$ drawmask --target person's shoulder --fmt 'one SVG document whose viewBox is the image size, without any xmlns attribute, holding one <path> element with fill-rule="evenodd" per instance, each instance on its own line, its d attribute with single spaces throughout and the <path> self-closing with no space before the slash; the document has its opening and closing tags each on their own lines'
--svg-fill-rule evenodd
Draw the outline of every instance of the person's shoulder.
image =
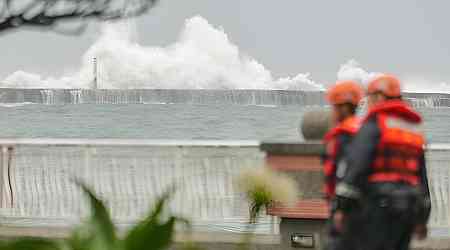
<svg viewBox="0 0 450 250">
<path fill-rule="evenodd" d="M 370 116 L 365 119 L 364 120 L 361 125 L 361 129 L 365 127 L 375 126 L 379 125 L 378 124 L 379 115 L 375 114 L 374 114 Z"/>
<path fill-rule="evenodd" d="M 364 120 L 359 131 L 358 135 L 369 135 L 367 136 L 374 135 L 378 135 L 380 131 L 378 120 L 378 115 L 373 115 Z"/>
</svg>

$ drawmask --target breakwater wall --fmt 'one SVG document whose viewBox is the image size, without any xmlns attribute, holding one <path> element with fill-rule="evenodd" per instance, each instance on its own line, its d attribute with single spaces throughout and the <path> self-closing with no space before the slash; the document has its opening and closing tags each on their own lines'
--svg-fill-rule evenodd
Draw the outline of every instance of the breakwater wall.
<svg viewBox="0 0 450 250">
<path fill-rule="evenodd" d="M 204 90 L 182 89 L 138 89 L 122 90 L 99 89 L 95 90 L 87 89 L 22 89 L 2 88 L 0 91 L 0 103 L 30 103 L 52 105 L 75 104 L 151 104 L 155 103 L 162 104 L 193 104 L 260 105 L 275 105 L 280 106 L 293 105 L 306 106 L 325 105 L 324 93 L 319 91 L 297 91 L 275 90 Z M 405 93 L 404 96 L 408 101 L 416 107 L 450 107 L 450 94 L 428 93 Z"/>
</svg>

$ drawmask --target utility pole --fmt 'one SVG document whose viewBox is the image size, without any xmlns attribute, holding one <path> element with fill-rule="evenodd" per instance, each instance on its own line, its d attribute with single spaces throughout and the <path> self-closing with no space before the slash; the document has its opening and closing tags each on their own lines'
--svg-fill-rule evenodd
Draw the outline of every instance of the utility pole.
<svg viewBox="0 0 450 250">
<path fill-rule="evenodd" d="M 93 59 L 93 84 L 92 89 L 98 89 L 98 66 L 97 59 L 95 56 Z"/>
</svg>

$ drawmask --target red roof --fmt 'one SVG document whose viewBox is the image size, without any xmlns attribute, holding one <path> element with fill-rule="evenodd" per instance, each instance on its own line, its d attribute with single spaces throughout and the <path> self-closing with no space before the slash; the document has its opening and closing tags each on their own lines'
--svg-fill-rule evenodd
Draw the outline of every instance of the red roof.
<svg viewBox="0 0 450 250">
<path fill-rule="evenodd" d="M 312 219 L 327 219 L 329 216 L 329 209 L 326 201 L 322 200 L 301 200 L 295 205 L 297 206 L 290 207 L 278 205 L 275 205 L 268 209 L 267 214 L 272 215 L 284 218 Z"/>
</svg>

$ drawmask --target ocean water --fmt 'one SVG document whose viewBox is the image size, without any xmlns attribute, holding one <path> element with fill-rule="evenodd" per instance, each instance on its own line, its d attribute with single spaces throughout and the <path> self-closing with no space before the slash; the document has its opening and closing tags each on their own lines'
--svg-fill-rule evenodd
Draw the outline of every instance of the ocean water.
<svg viewBox="0 0 450 250">
<path fill-rule="evenodd" d="M 302 140 L 298 130 L 302 115 L 309 108 L 298 106 L 273 106 L 239 105 L 155 104 L 106 104 L 102 105 L 90 104 L 65 105 L 15 104 L 1 104 L 0 109 L 0 138 L 123 138 L 146 139 L 158 139 L 239 140 L 269 140 L 273 139 Z M 450 134 L 448 130 L 450 123 L 450 108 L 423 108 L 419 110 L 423 114 L 425 121 L 425 129 L 429 142 L 436 143 L 450 142 Z"/>
<path fill-rule="evenodd" d="M 297 131 L 303 114 L 312 107 L 290 105 L 280 106 L 189 104 L 81 104 L 59 105 L 27 104 L 0 104 L 0 138 L 104 138 L 196 140 L 303 140 Z M 53 199 L 55 192 L 71 200 L 78 199 L 70 188 L 65 187 L 64 192 L 60 193 L 66 177 L 74 171 L 85 174 L 96 183 L 98 189 L 109 192 L 112 198 L 118 198 L 120 202 L 114 202 L 115 217 L 129 219 L 128 215 L 137 215 L 135 210 L 146 211 L 145 201 L 149 197 L 147 193 L 137 196 L 136 191 L 127 188 L 144 182 L 152 187 L 135 189 L 138 190 L 151 190 L 158 181 L 148 182 L 148 176 L 161 174 L 170 179 L 163 182 L 167 184 L 180 173 L 193 183 L 202 183 L 202 180 L 215 180 L 208 184 L 208 189 L 216 195 L 218 191 L 230 186 L 225 184 L 213 185 L 223 180 L 230 180 L 222 169 L 230 169 L 230 162 L 235 162 L 234 167 L 241 168 L 243 163 L 255 164 L 260 159 L 250 151 L 241 158 L 230 157 L 230 152 L 219 149 L 226 154 L 217 158 L 217 152 L 194 148 L 189 160 L 181 161 L 182 164 L 168 163 L 167 155 L 159 155 L 163 152 L 171 154 L 178 148 L 156 150 L 143 147 L 140 152 L 129 148 L 115 148 L 116 152 L 112 153 L 106 150 L 106 158 L 101 157 L 102 150 L 97 149 L 89 161 L 80 161 L 80 157 L 86 157 L 86 151 L 67 147 L 55 148 L 26 146 L 18 149 L 14 163 L 16 183 L 21 183 L 20 192 L 32 192 L 20 195 L 20 203 L 23 208 L 13 211 L 23 217 L 41 215 L 45 218 L 61 216 L 60 211 L 77 214 L 77 205 Z M 447 151 L 434 151 L 429 160 L 429 175 L 433 204 L 431 237 L 448 237 L 448 180 L 449 172 L 446 166 L 448 162 Z M 229 211 L 237 211 L 235 206 L 243 206 L 239 196 L 230 204 L 229 192 L 226 198 L 199 204 L 191 202 L 196 196 L 187 201 L 180 199 L 179 204 L 184 209 L 188 203 L 209 208 L 195 211 L 212 211 L 208 218 L 215 218 L 211 221 L 194 221 L 199 230 L 212 230 L 241 232 L 243 221 L 238 216 L 230 217 Z M 450 143 L 448 129 L 450 122 L 450 108 L 420 108 L 425 120 L 425 130 L 430 143 Z M 270 223 L 262 223 L 258 230 L 269 232 L 272 228 Z M 137 199 L 122 199 L 121 195 L 128 191 L 133 193 L 125 197 L 141 197 Z M 27 223 L 56 223 L 46 219 L 35 221 L 31 220 Z M 245 153 L 243 149 L 230 149 L 234 155 Z M 86 162 L 90 163 L 88 172 L 78 170 L 82 168 Z M 50 183 L 47 188 L 35 188 L 42 183 Z M 210 174 L 206 177 L 192 174 L 194 172 Z M 184 170 L 177 171 L 167 166 L 178 166 Z M 190 192 L 197 195 L 203 193 L 196 190 Z M 136 176 L 132 178 L 122 178 L 118 176 Z M 199 197 L 198 201 L 204 201 L 205 197 Z M 197 166 L 203 171 L 194 171 Z M 8 223 L 18 223 L 13 219 Z M 71 206 L 62 208 L 66 203 Z M 219 174 L 213 170 L 220 170 Z M 47 174 L 33 174 L 37 172 Z M 225 207 L 222 202 L 227 202 Z M 186 169 L 194 169 L 190 172 Z M 146 166 L 141 168 L 135 166 Z"/>
</svg>

